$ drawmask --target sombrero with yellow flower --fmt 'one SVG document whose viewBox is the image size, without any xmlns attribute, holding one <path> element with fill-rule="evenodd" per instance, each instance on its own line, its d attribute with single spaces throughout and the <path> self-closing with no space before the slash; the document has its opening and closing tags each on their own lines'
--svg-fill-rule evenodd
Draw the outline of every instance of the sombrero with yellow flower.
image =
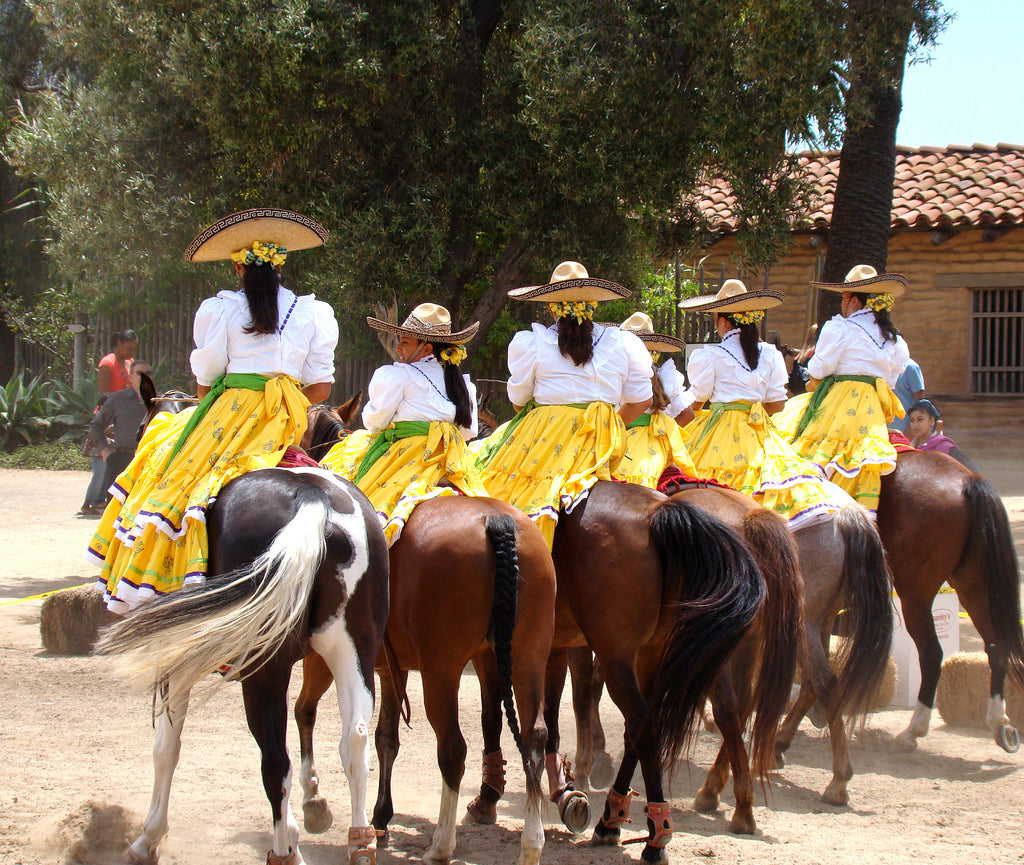
<svg viewBox="0 0 1024 865">
<path fill-rule="evenodd" d="M 507 292 L 510 298 L 526 301 L 556 302 L 560 301 L 579 302 L 592 302 L 614 300 L 631 296 L 630 290 L 616 283 L 607 280 L 590 277 L 585 267 L 580 263 L 573 261 L 561 262 L 554 270 L 549 283 L 537 286 L 530 286 L 514 289 Z"/>
<path fill-rule="evenodd" d="M 618 326 L 622 330 L 632 332 L 642 340 L 649 351 L 666 352 L 674 352 L 681 351 L 686 345 L 685 340 L 669 335 L 655 332 L 652 319 L 645 313 L 638 311 L 631 315 Z"/>
<path fill-rule="evenodd" d="M 812 287 L 831 291 L 876 294 L 886 293 L 895 298 L 899 297 L 906 291 L 907 281 L 904 275 L 896 273 L 888 273 L 878 274 L 873 266 L 861 263 L 850 270 L 842 283 L 810 282 Z"/>
<path fill-rule="evenodd" d="M 720 290 L 715 295 L 703 295 L 683 300 L 678 304 L 679 308 L 689 311 L 708 312 L 714 311 L 722 314 L 753 311 L 760 311 L 772 308 L 782 303 L 784 296 L 782 292 L 767 288 L 748 291 L 744 283 L 737 279 L 729 279 L 724 282 Z"/>
<path fill-rule="evenodd" d="M 200 262 L 229 259 L 257 244 L 283 251 L 282 256 L 292 251 L 320 246 L 326 241 L 328 233 L 319 223 L 297 212 L 273 208 L 255 208 L 234 213 L 222 218 L 198 234 L 189 245 L 184 255 L 186 261 Z"/>
<path fill-rule="evenodd" d="M 479 322 L 475 322 L 461 331 L 453 331 L 449 311 L 443 306 L 432 303 L 422 303 L 415 308 L 400 326 L 374 317 L 367 317 L 367 322 L 372 328 L 402 336 L 410 336 L 422 342 L 449 344 L 463 344 L 472 339 L 479 329 Z"/>
</svg>

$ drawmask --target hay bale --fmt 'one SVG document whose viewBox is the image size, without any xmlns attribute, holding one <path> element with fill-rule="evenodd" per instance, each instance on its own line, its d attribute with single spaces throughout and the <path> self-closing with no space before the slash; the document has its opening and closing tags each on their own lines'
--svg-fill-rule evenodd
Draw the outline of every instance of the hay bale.
<svg viewBox="0 0 1024 865">
<path fill-rule="evenodd" d="M 944 660 L 936 695 L 936 706 L 943 721 L 950 726 L 965 727 L 987 730 L 986 715 L 989 700 L 990 672 L 987 656 L 984 652 L 972 653 L 955 653 Z M 1006 682 L 1005 694 L 1007 714 L 1014 726 L 1024 729 L 1024 693 L 1019 684 L 1008 676 Z"/>
<path fill-rule="evenodd" d="M 41 607 L 40 630 L 44 648 L 53 654 L 81 656 L 90 654 L 101 629 L 118 618 L 104 606 L 102 591 L 89 584 L 57 592 L 44 599 Z"/>
<path fill-rule="evenodd" d="M 897 670 L 894 659 L 890 656 L 887 661 L 887 665 L 874 697 L 870 702 L 869 711 L 877 711 L 886 707 L 892 700 L 896 692 Z M 829 659 L 830 665 L 834 673 L 838 676 L 840 668 L 840 658 L 845 646 L 845 638 L 839 637 L 833 637 L 830 644 Z M 796 678 L 797 683 L 803 682 L 802 670 L 798 667 Z"/>
</svg>

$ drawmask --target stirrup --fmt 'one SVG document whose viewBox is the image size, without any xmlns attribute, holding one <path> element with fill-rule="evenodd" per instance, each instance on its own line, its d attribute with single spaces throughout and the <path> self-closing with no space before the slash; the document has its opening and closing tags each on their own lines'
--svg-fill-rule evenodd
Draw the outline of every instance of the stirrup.
<svg viewBox="0 0 1024 865">
<path fill-rule="evenodd" d="M 298 859 L 295 851 L 290 847 L 288 854 L 281 856 L 276 855 L 272 850 L 268 851 L 266 865 L 296 865 Z"/>
<path fill-rule="evenodd" d="M 384 834 L 371 826 L 358 827 L 350 826 L 348 831 L 349 865 L 376 865 L 377 836 Z"/>
<path fill-rule="evenodd" d="M 628 816 L 632 798 L 638 795 L 636 791 L 631 789 L 624 795 L 611 788 L 606 796 L 605 815 L 601 817 L 601 822 L 607 829 L 619 829 L 622 825 L 632 822 Z"/>
<path fill-rule="evenodd" d="M 647 843 L 651 848 L 664 848 L 672 838 L 673 832 L 673 825 L 670 814 L 670 807 L 667 802 L 648 802 L 644 810 L 654 827 L 653 834 L 648 838 Z"/>
</svg>

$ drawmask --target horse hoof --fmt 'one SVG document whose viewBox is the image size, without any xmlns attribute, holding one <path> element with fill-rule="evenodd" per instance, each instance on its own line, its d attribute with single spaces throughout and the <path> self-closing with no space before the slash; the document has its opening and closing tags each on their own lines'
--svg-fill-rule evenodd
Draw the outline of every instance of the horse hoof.
<svg viewBox="0 0 1024 865">
<path fill-rule="evenodd" d="M 143 852 L 138 851 L 133 843 L 129 848 L 127 854 L 127 860 L 130 865 L 157 865 L 158 861 L 158 849 L 155 848 L 151 851 L 142 850 Z"/>
<path fill-rule="evenodd" d="M 349 865 L 376 865 L 376 849 L 365 849 L 361 848 L 359 849 L 350 851 L 349 860 Z"/>
<path fill-rule="evenodd" d="M 574 834 L 581 834 L 587 827 L 591 818 L 590 804 L 586 795 L 579 791 L 571 790 L 565 792 L 559 801 L 559 812 L 560 818 L 567 829 Z"/>
<path fill-rule="evenodd" d="M 481 797 L 477 796 L 467 806 L 467 811 L 469 816 L 474 823 L 486 825 L 492 825 L 496 823 L 496 804 L 488 802 Z"/>
<path fill-rule="evenodd" d="M 641 861 L 648 865 L 665 865 L 669 862 L 667 853 L 664 847 L 652 847 L 646 844 L 641 856 Z"/>
<path fill-rule="evenodd" d="M 709 793 L 700 790 L 694 800 L 694 810 L 703 813 L 715 813 L 720 803 L 719 795 Z"/>
<path fill-rule="evenodd" d="M 848 806 L 849 798 L 848 792 L 845 787 L 833 783 L 828 786 L 822 795 L 822 801 L 830 805 L 837 806 Z"/>
<path fill-rule="evenodd" d="M 916 750 L 918 746 L 918 737 L 908 731 L 904 731 L 897 736 L 893 741 L 896 749 L 903 752 L 912 752 Z M 999 742 L 998 735 L 995 741 Z"/>
<path fill-rule="evenodd" d="M 605 846 L 616 846 L 620 844 L 620 830 L 606 827 L 599 821 L 594 830 L 592 837 L 589 844 L 596 847 Z"/>
<path fill-rule="evenodd" d="M 756 823 L 752 814 L 746 814 L 742 816 L 735 812 L 730 822 L 730 833 L 741 835 L 754 835 L 756 832 Z"/>
<path fill-rule="evenodd" d="M 608 788 L 612 782 L 614 777 L 614 769 L 611 757 L 607 752 L 600 752 L 594 755 L 593 763 L 589 775 L 589 782 L 592 788 L 599 790 Z"/>
<path fill-rule="evenodd" d="M 333 825 L 333 815 L 325 797 L 320 795 L 303 802 L 303 818 L 305 830 L 312 834 L 319 834 L 327 831 Z"/>
<path fill-rule="evenodd" d="M 1011 725 L 1001 725 L 995 732 L 995 742 L 1008 753 L 1016 753 L 1019 748 L 1019 737 L 1017 729 Z"/>
<path fill-rule="evenodd" d="M 826 709 L 817 700 L 811 707 L 806 716 L 817 729 L 822 729 L 827 726 L 828 721 Z"/>
</svg>

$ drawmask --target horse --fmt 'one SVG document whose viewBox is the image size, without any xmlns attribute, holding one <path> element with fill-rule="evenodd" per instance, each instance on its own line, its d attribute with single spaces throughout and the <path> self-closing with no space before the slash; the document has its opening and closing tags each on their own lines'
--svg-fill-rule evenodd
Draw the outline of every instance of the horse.
<svg viewBox="0 0 1024 865">
<path fill-rule="evenodd" d="M 372 508 L 356 487 L 324 470 L 267 468 L 246 473 L 225 485 L 206 513 L 209 542 L 208 576 L 202 587 L 169 595 L 146 604 L 106 630 L 98 651 L 120 656 L 127 667 L 155 671 L 157 684 L 155 701 L 154 792 L 141 834 L 128 849 L 133 863 L 157 863 L 159 842 L 167 831 L 168 800 L 191 689 L 211 673 L 227 670 L 227 678 L 240 679 L 247 723 L 261 750 L 263 781 L 273 816 L 273 845 L 266 858 L 269 865 L 302 865 L 297 825 L 290 809 L 291 766 L 286 747 L 287 690 L 293 664 L 311 650 L 317 651 L 339 683 L 338 702 L 344 729 L 340 750 L 351 793 L 350 865 L 374 865 L 376 835 L 366 816 L 366 790 L 369 767 L 369 727 L 374 705 L 373 664 L 381 646 L 389 609 L 387 543 Z"/>
<path fill-rule="evenodd" d="M 449 862 L 455 848 L 458 794 L 465 767 L 466 743 L 459 726 L 458 697 L 462 671 L 471 660 L 493 648 L 500 673 L 500 696 L 527 775 L 527 806 L 519 861 L 525 865 L 538 862 L 545 839 L 541 813 L 541 779 L 546 737 L 542 716 L 544 670 L 554 627 L 555 577 L 551 557 L 539 528 L 520 511 L 495 499 L 458 495 L 427 499 L 416 506 L 390 550 L 391 613 L 377 670 L 381 680 L 381 707 L 375 738 L 380 767 L 380 783 L 372 821 L 386 843 L 388 825 L 394 813 L 391 791 L 392 770 L 399 750 L 399 721 L 406 706 L 405 687 L 409 670 L 420 671 L 427 718 L 436 735 L 443 783 L 438 821 L 425 862 Z M 332 671 L 315 651 L 305 658 L 303 684 L 294 709 L 300 740 L 304 816 L 308 831 L 326 831 L 333 819 L 320 789 L 313 753 L 313 732 L 318 702 L 332 682 Z M 335 424 L 345 426 L 340 414 L 333 412 Z"/>
<path fill-rule="evenodd" d="M 742 736 L 751 711 L 757 711 L 751 735 L 754 775 L 764 778 L 775 762 L 774 741 L 796 668 L 802 597 L 796 549 L 783 519 L 741 494 L 714 485 L 675 496 L 675 501 L 689 503 L 718 518 L 745 540 L 766 582 L 765 602 L 714 680 L 711 696 L 716 716 L 727 735 L 715 769 L 726 766 L 722 786 L 728 775 L 727 753 L 735 770 L 737 807 L 732 823 L 735 832 L 754 832 L 752 776 Z M 566 761 L 557 755 L 559 710 L 567 660 L 573 675 L 573 700 L 577 713 L 577 776 L 584 781 L 593 774 L 595 757 L 604 749 L 604 735 L 595 713 L 604 681 L 593 677 L 592 651 L 579 647 L 579 631 L 571 627 L 557 629 L 556 647 L 549 664 L 545 716 L 549 732 L 549 777 L 552 800 L 559 803 L 561 813 L 567 810 L 566 802 L 574 804 L 577 814 L 562 814 L 570 829 L 586 825 L 584 806 L 569 797 L 583 794 L 565 786 L 573 781 Z M 483 698 L 485 753 L 498 747 L 500 739 L 500 711 L 493 688 L 493 675 L 479 668 Z M 472 818 L 488 823 L 494 808 L 494 785 L 488 782 L 486 770 L 479 799 L 469 806 Z M 574 603 L 569 591 L 580 584 L 570 579 L 563 581 L 559 570 L 559 622 L 573 622 Z M 555 550 L 575 541 L 567 536 L 577 526 L 560 522 L 555 535 Z M 556 561 L 564 566 L 564 559 L 556 553 Z M 714 808 L 719 803 L 714 790 Z"/>
<path fill-rule="evenodd" d="M 943 582 L 950 584 L 983 640 L 990 668 L 990 685 L 987 720 L 996 744 L 1011 754 L 1019 748 L 1019 735 L 1005 714 L 1005 678 L 1009 671 L 1024 688 L 1024 635 L 1021 624 L 1020 571 L 1006 511 L 993 484 L 942 453 L 905 450 L 898 455 L 895 472 L 882 477 L 877 523 L 894 577 L 895 590 L 900 599 L 906 629 L 916 645 L 920 660 L 921 684 L 912 719 L 897 740 L 908 749 L 914 749 L 918 738 L 927 734 L 942 663 L 942 652 L 931 611 L 934 598 Z"/>
</svg>

